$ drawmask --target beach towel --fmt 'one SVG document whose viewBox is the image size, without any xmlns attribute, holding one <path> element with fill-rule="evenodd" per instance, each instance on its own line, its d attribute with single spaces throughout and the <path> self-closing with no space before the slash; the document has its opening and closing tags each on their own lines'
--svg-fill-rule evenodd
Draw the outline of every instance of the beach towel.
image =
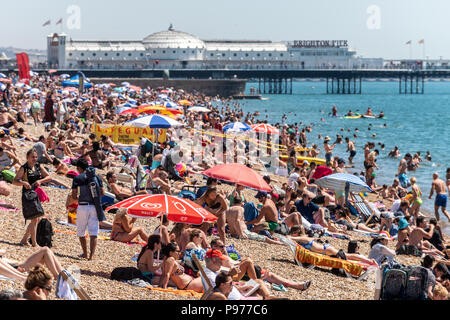
<svg viewBox="0 0 450 320">
<path fill-rule="evenodd" d="M 3 276 L 0 275 L 0 281 L 15 281 L 15 279 L 10 278 Z"/>
<path fill-rule="evenodd" d="M 191 290 L 181 290 L 169 288 L 166 289 L 153 287 L 147 287 L 146 290 L 155 291 L 164 292 L 177 295 L 186 296 L 190 296 L 195 297 L 200 299 L 202 297 L 203 293 L 199 293 L 195 291 Z"/>
<path fill-rule="evenodd" d="M 301 263 L 313 264 L 315 266 L 319 266 L 340 269 L 344 270 L 355 277 L 359 277 L 363 273 L 364 269 L 363 265 L 356 262 L 351 262 L 347 260 L 344 260 L 312 252 L 308 250 L 297 244 L 296 253 L 296 260 Z"/>
<path fill-rule="evenodd" d="M 0 211 L 7 211 L 16 212 L 21 210 L 18 208 L 12 207 L 14 208 L 8 208 L 1 205 L 6 205 L 10 206 L 10 205 L 4 202 L 0 201 Z"/>
<path fill-rule="evenodd" d="M 241 258 L 239 254 L 235 248 L 233 244 L 230 245 L 225 247 L 226 250 L 229 257 L 235 261 L 241 261 Z"/>
</svg>

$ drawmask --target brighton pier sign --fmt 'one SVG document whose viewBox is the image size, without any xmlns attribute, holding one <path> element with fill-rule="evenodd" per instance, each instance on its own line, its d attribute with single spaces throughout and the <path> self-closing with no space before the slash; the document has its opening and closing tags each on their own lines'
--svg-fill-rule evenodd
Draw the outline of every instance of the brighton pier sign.
<svg viewBox="0 0 450 320">
<path fill-rule="evenodd" d="M 332 48 L 337 47 L 335 48 L 344 47 L 348 47 L 348 41 L 346 40 L 298 40 L 293 42 L 293 46 L 291 47 L 300 48 Z"/>
</svg>

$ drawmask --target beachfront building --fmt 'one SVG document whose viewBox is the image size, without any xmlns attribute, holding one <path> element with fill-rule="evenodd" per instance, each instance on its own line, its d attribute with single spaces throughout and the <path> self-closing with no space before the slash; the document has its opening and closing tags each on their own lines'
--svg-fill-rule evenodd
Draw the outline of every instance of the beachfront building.
<svg viewBox="0 0 450 320">
<path fill-rule="evenodd" d="M 194 35 L 181 31 L 175 30 L 171 25 L 168 30 L 154 33 L 141 40 L 74 40 L 64 33 L 49 35 L 47 39 L 48 55 L 48 64 L 50 68 L 67 69 L 302 69 L 325 68 L 383 68 L 383 59 L 369 59 L 358 56 L 355 50 L 350 49 L 347 41 L 308 41 L 278 42 L 255 40 L 203 40 Z"/>
</svg>

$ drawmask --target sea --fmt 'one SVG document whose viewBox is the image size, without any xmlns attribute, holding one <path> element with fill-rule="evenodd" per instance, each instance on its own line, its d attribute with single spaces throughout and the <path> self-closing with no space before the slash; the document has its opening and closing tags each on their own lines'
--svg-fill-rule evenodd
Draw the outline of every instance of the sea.
<svg viewBox="0 0 450 320">
<path fill-rule="evenodd" d="M 380 154 L 377 158 L 377 165 L 381 168 L 375 172 L 377 185 L 392 184 L 398 169 L 400 158 L 396 159 L 388 157 L 388 153 L 398 145 L 402 157 L 407 153 L 413 154 L 419 151 L 423 159 L 429 150 L 433 161 L 429 162 L 424 161 L 416 171 L 408 173 L 408 178 L 415 176 L 423 195 L 422 211 L 426 214 L 434 217 L 434 196 L 429 200 L 433 173 L 437 172 L 445 182 L 446 170 L 450 165 L 450 82 L 425 82 L 425 94 L 399 94 L 399 85 L 397 81 L 378 82 L 362 81 L 362 94 L 348 95 L 326 94 L 326 81 L 293 81 L 293 95 L 262 95 L 269 100 L 239 100 L 245 113 L 258 111 L 262 114 L 258 118 L 273 124 L 282 122 L 282 116 L 286 115 L 288 124 L 302 122 L 302 126 L 313 125 L 312 133 L 307 133 L 308 145 L 316 143 L 321 150 L 320 158 L 324 158 L 323 145 L 323 136 L 330 136 L 334 143 L 337 134 L 341 134 L 344 141 L 347 136 L 356 143 L 357 153 L 354 159 L 355 168 L 347 169 L 349 173 L 363 172 L 364 146 L 367 141 L 374 141 Z M 363 114 L 369 106 L 374 114 L 385 113 L 385 119 L 344 119 L 343 115 L 350 110 Z M 334 155 L 338 155 L 345 159 L 348 165 L 348 155 L 345 141 L 334 149 Z M 450 225 L 446 217 L 440 212 L 443 231 L 450 236 Z M 245 94 L 250 94 L 250 87 L 258 89 L 258 83 L 248 82 Z M 331 117 L 331 111 L 334 104 L 338 110 L 338 117 Z M 379 143 L 386 145 L 383 151 Z M 450 200 L 446 210 L 450 211 Z M 322 140 L 317 137 L 320 133 Z M 357 139 L 352 137 L 356 133 Z M 377 137 L 371 137 L 375 133 Z M 359 132 L 355 132 L 356 127 Z"/>
</svg>

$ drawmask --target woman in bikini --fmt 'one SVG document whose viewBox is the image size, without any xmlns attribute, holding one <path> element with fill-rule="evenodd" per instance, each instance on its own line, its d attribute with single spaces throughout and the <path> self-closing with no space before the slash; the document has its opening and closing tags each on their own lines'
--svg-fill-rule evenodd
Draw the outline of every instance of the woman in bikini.
<svg viewBox="0 0 450 320">
<path fill-rule="evenodd" d="M 238 198 L 238 197 L 242 199 L 241 203 L 245 204 L 246 202 L 244 195 L 241 193 L 245 188 L 246 187 L 241 185 L 237 184 L 236 185 L 235 190 L 232 192 L 229 198 L 230 202 L 229 203 L 230 206 L 233 206 L 234 202 L 234 199 Z"/>
<path fill-rule="evenodd" d="M 409 210 L 410 214 L 414 216 L 416 220 L 417 219 L 422 202 L 421 196 L 422 196 L 421 190 L 417 184 L 416 182 L 416 178 L 411 176 L 410 180 L 411 186 L 412 196 L 411 200 L 412 204 Z"/>
<path fill-rule="evenodd" d="M 154 258 L 155 254 L 162 249 L 161 237 L 158 235 L 150 235 L 147 245 L 143 247 L 138 257 L 137 262 L 137 267 L 142 273 L 145 278 L 152 284 L 159 284 L 161 274 L 161 267 L 162 263 L 156 262 Z"/>
<path fill-rule="evenodd" d="M 345 260 L 362 261 L 358 254 L 345 254 L 342 249 L 338 250 L 328 243 L 322 244 L 316 241 L 316 239 L 306 236 L 305 230 L 303 226 L 298 225 L 291 227 L 289 238 L 293 240 L 299 244 L 304 248 L 308 250 L 313 252 L 318 253 L 329 256 L 334 256 Z"/>
<path fill-rule="evenodd" d="M 186 246 L 184 252 L 183 259 L 182 257 L 182 262 L 195 271 L 199 271 L 195 264 L 192 258 L 193 254 L 197 256 L 198 260 L 203 261 L 206 255 L 206 250 L 202 246 L 203 240 L 201 236 L 201 231 L 197 229 L 192 229 L 189 234 L 189 242 Z"/>
<path fill-rule="evenodd" d="M 123 242 L 130 242 L 138 236 L 140 236 L 143 241 L 148 242 L 148 235 L 144 231 L 142 227 L 133 227 L 133 225 L 136 221 L 136 218 L 129 219 L 127 213 L 126 208 L 120 208 L 117 212 L 114 219 L 111 234 L 111 240 Z"/>
<path fill-rule="evenodd" d="M 218 218 L 216 223 L 220 239 L 225 243 L 225 231 L 226 217 L 224 213 L 228 209 L 228 205 L 224 197 L 218 193 L 216 187 L 211 187 L 213 188 L 208 188 L 204 195 L 203 195 L 198 199 L 195 202 L 201 206 L 206 209 Z M 201 230 L 207 232 L 206 228 L 209 228 L 209 223 L 203 223 Z"/>
<path fill-rule="evenodd" d="M 201 277 L 194 278 L 184 273 L 184 269 L 177 261 L 180 255 L 180 250 L 177 244 L 172 242 L 165 246 L 162 251 L 164 258 L 161 269 L 162 269 L 162 274 L 159 285 L 162 288 L 166 289 L 171 280 L 175 286 L 180 290 L 192 290 L 200 293 L 203 292 L 203 286 L 201 281 Z"/>
<path fill-rule="evenodd" d="M 339 209 L 335 210 L 336 221 L 334 222 L 337 224 L 346 226 L 347 230 L 351 231 L 355 230 L 354 229 L 372 233 L 378 233 L 378 231 L 370 228 L 365 225 L 366 224 L 360 223 L 354 223 L 350 218 L 350 214 L 349 209 L 345 208 L 346 209 Z"/>
</svg>

